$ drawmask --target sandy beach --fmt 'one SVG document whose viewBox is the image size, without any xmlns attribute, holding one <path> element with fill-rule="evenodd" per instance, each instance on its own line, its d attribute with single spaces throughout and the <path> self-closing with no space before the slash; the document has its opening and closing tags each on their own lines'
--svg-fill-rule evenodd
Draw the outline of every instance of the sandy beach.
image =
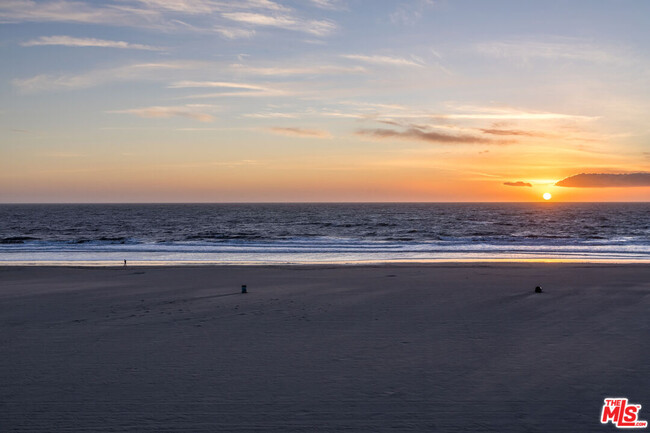
<svg viewBox="0 0 650 433">
<path fill-rule="evenodd" d="M 102 268 L 64 267 L 0 267 L 0 430 L 4 432 L 211 432 L 419 431 L 572 432 L 615 431 L 614 427 L 599 422 L 604 397 L 626 397 L 643 406 L 639 418 L 650 419 L 650 265 L 559 264 L 468 264 L 337 266 L 207 266 Z M 535 285 L 543 286 L 543 294 L 534 294 Z M 240 285 L 247 284 L 248 294 L 241 294 Z"/>
</svg>

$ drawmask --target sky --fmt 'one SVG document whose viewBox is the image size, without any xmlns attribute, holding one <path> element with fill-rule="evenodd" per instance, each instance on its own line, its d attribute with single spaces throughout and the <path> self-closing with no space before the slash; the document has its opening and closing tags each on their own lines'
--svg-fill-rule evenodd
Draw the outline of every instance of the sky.
<svg viewBox="0 0 650 433">
<path fill-rule="evenodd" d="M 367 0 L 141 0 L 71 1 L 1 0 L 0 15 L 0 202 L 442 202 L 543 201 L 542 194 L 549 192 L 553 201 L 649 201 L 650 191 L 650 1 L 551 0 L 539 1 L 425 0 L 399 1 Z"/>
</svg>

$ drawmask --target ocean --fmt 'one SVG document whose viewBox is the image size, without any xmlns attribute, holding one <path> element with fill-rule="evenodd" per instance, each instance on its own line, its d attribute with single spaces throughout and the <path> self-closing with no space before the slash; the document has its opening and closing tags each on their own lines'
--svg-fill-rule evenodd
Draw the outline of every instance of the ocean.
<svg viewBox="0 0 650 433">
<path fill-rule="evenodd" d="M 188 263 L 332 263 L 430 261 L 553 260 L 573 261 L 650 262 L 650 203 L 428 203 L 342 204 L 80 204 L 0 205 L 0 264 L 56 264 L 85 263 L 117 265 L 126 260 L 131 263 L 150 264 Z"/>
</svg>

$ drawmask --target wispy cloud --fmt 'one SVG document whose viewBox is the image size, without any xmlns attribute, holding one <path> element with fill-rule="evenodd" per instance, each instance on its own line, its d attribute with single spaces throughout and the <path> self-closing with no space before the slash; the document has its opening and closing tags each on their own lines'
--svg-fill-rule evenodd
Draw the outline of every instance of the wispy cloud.
<svg viewBox="0 0 650 433">
<path fill-rule="evenodd" d="M 231 68 L 238 72 L 249 75 L 272 76 L 314 75 L 326 75 L 331 74 L 335 75 L 342 74 L 354 74 L 368 72 L 365 68 L 358 66 L 350 67 L 334 65 L 321 65 L 300 67 L 300 66 L 291 67 L 281 66 L 259 67 L 240 64 L 232 64 Z"/>
<path fill-rule="evenodd" d="M 265 112 L 263 113 L 252 113 L 244 114 L 243 117 L 254 118 L 264 119 L 281 118 L 291 118 L 291 119 L 299 117 L 298 114 L 291 113 L 275 112 Z"/>
<path fill-rule="evenodd" d="M 600 117 L 551 112 L 536 111 L 506 107 L 450 106 L 448 112 L 434 112 L 393 104 L 375 104 L 344 101 L 339 104 L 353 107 L 348 110 L 325 110 L 322 115 L 330 117 L 343 117 L 365 119 L 371 119 L 385 123 L 401 124 L 410 123 L 417 119 L 423 122 L 434 121 L 441 123 L 455 120 L 480 121 L 484 120 L 499 121 L 561 121 L 565 120 L 576 121 L 593 121 Z M 528 131 L 493 127 L 484 129 L 483 133 L 494 135 L 509 135 L 544 134 L 536 131 Z"/>
<path fill-rule="evenodd" d="M 136 0 L 136 2 L 149 9 L 187 14 L 203 14 L 215 12 L 215 3 L 209 0 Z"/>
<path fill-rule="evenodd" d="M 171 88 L 232 88 L 254 90 L 266 90 L 266 88 L 258 85 L 243 83 L 228 82 L 214 81 L 180 81 L 171 84 L 166 87 Z"/>
<path fill-rule="evenodd" d="M 566 38 L 556 39 L 546 41 L 532 40 L 518 40 L 483 42 L 475 45 L 476 50 L 483 55 L 496 58 L 518 58 L 522 60 L 527 60 L 535 58 L 593 62 L 594 63 L 619 63 L 624 59 L 619 50 L 600 47 L 582 40 Z"/>
<path fill-rule="evenodd" d="M 206 15 L 224 12 L 247 10 L 279 11 L 288 11 L 289 9 L 279 4 L 269 0 L 240 0 L 235 2 L 212 0 L 121 0 L 113 3 L 105 2 L 94 3 L 72 0 L 49 0 L 44 1 L 24 0 L 4 0 L 0 5 L 0 22 L 45 22 L 50 21 L 69 22 L 96 23 L 120 26 L 129 25 L 154 25 L 162 23 L 164 14 L 179 15 Z"/>
<path fill-rule="evenodd" d="M 167 87 L 176 89 L 191 88 L 231 89 L 237 91 L 227 91 L 203 94 L 198 94 L 186 96 L 185 98 L 206 98 L 230 96 L 256 97 L 263 96 L 276 96 L 286 94 L 282 90 L 259 85 L 257 84 L 214 81 L 180 81 L 171 84 Z"/>
<path fill-rule="evenodd" d="M 32 0 L 4 0 L 0 5 L 0 22 L 8 23 L 15 22 L 46 22 L 50 21 L 67 22 L 96 23 L 124 23 L 123 18 L 132 22 L 132 18 L 127 17 L 125 13 L 119 9 L 108 7 L 97 7 L 83 2 L 62 0 L 41 2 L 37 2 Z"/>
<path fill-rule="evenodd" d="M 639 172 L 637 173 L 611 174 L 605 173 L 583 173 L 571 176 L 560 181 L 555 184 L 557 186 L 566 187 L 589 188 L 618 187 L 650 187 L 650 172 Z"/>
<path fill-rule="evenodd" d="M 308 129 L 288 127 L 272 127 L 267 129 L 268 131 L 273 133 L 282 135 L 302 137 L 313 138 L 331 138 L 331 135 L 328 131 L 315 129 Z"/>
<path fill-rule="evenodd" d="M 251 29 L 246 29 L 231 27 L 216 27 L 215 31 L 222 36 L 228 39 L 247 39 L 252 38 L 256 34 L 255 30 Z"/>
<path fill-rule="evenodd" d="M 389 15 L 390 20 L 393 24 L 412 25 L 421 19 L 422 15 L 426 8 L 433 6 L 436 3 L 432 0 L 417 0 L 413 2 L 399 4 L 393 13 Z"/>
<path fill-rule="evenodd" d="M 449 104 L 448 113 L 437 114 L 433 117 L 444 119 L 477 119 L 501 121 L 514 120 L 562 120 L 585 121 L 592 121 L 600 118 L 597 116 L 591 116 L 571 114 L 527 109 L 508 106 L 495 106 L 489 105 L 485 106 L 467 105 L 459 105 Z"/>
<path fill-rule="evenodd" d="M 187 104 L 189 105 L 175 106 L 154 106 L 121 110 L 117 110 L 109 111 L 109 113 L 126 114 L 132 114 L 144 118 L 160 118 L 183 117 L 205 122 L 211 122 L 214 118 L 210 111 L 213 111 L 215 107 L 211 105 L 201 104 Z"/>
<path fill-rule="evenodd" d="M 219 4 L 220 8 L 235 9 L 261 9 L 273 11 L 289 11 L 291 9 L 278 3 L 270 0 L 241 0 L 237 2 L 233 2 L 229 0 L 224 0 L 222 1 L 215 1 L 212 3 Z"/>
<path fill-rule="evenodd" d="M 74 0 L 48 0 L 44 1 L 24 0 L 5 0 L 0 3 L 0 23 L 37 22 L 70 22 L 116 26 L 127 26 L 154 29 L 162 31 L 178 31 L 215 32 L 229 39 L 252 37 L 256 32 L 249 27 L 266 26 L 307 33 L 318 36 L 328 35 L 338 27 L 334 22 L 327 20 L 312 19 L 295 16 L 291 8 L 269 0 L 240 0 L 235 2 L 223 0 L 122 0 L 114 2 L 86 2 Z M 333 5 L 337 3 L 322 0 L 320 6 Z M 243 24 L 245 28 L 225 24 L 234 22 Z M 203 17 L 209 17 L 211 26 L 206 26 Z"/>
<path fill-rule="evenodd" d="M 318 36 L 324 36 L 333 32 L 336 28 L 336 24 L 328 20 L 314 20 L 304 19 L 289 15 L 272 15 L 250 12 L 227 12 L 221 14 L 224 18 L 241 23 L 253 26 L 272 27 L 302 32 L 312 34 Z"/>
<path fill-rule="evenodd" d="M 456 135 L 434 131 L 426 131 L 413 127 L 403 131 L 398 131 L 390 129 L 361 129 L 356 132 L 360 135 L 383 139 L 388 138 L 400 138 L 416 140 L 435 143 L 448 144 L 454 143 L 461 144 L 505 144 L 505 141 L 498 141 L 487 138 L 463 134 Z"/>
<path fill-rule="evenodd" d="M 387 111 L 391 111 L 408 112 L 409 108 L 403 105 L 386 103 L 377 103 L 353 101 L 340 101 L 339 104 L 348 106 L 352 106 L 364 111 L 368 110 L 373 111 L 378 111 L 382 110 Z"/>
<path fill-rule="evenodd" d="M 67 74 L 55 75 L 43 74 L 28 78 L 12 80 L 13 85 L 25 93 L 32 93 L 44 91 L 69 90 L 87 88 L 111 82 L 142 80 L 162 80 L 168 77 L 161 72 L 195 68 L 203 63 L 197 62 L 179 62 L 140 63 L 112 68 L 98 69 L 80 74 Z"/>
<path fill-rule="evenodd" d="M 506 186 L 519 187 L 532 187 L 532 185 L 531 183 L 520 181 L 516 181 L 518 182 L 505 182 L 502 184 Z"/>
<path fill-rule="evenodd" d="M 123 41 L 115 41 L 90 38 L 79 38 L 67 36 L 44 36 L 42 37 L 21 43 L 21 45 L 29 47 L 34 46 L 45 46 L 56 45 L 72 47 L 101 47 L 127 49 L 146 50 L 159 51 L 163 49 L 161 48 L 148 45 L 130 43 Z"/>
<path fill-rule="evenodd" d="M 432 115 L 433 118 L 446 119 L 472 119 L 495 120 L 594 120 L 598 118 L 594 116 L 575 115 L 559 113 L 543 112 L 514 111 L 497 113 L 493 112 L 473 113 L 458 113 L 440 114 Z"/>
<path fill-rule="evenodd" d="M 342 10 L 346 9 L 346 7 L 341 0 L 309 0 L 312 5 L 322 9 L 331 10 Z"/>
<path fill-rule="evenodd" d="M 509 129 L 505 129 L 489 128 L 487 129 L 480 129 L 481 132 L 485 134 L 504 136 L 517 136 L 536 137 L 545 138 L 551 135 L 537 131 L 532 131 Z"/>
<path fill-rule="evenodd" d="M 419 61 L 396 57 L 385 56 L 381 55 L 369 55 L 349 54 L 345 54 L 340 57 L 372 64 L 395 66 L 422 67 L 422 63 Z"/>
</svg>

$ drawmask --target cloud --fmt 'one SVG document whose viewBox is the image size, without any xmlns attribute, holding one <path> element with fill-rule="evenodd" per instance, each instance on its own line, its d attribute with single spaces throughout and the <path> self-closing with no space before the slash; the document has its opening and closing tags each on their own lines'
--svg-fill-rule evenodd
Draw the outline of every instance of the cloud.
<svg viewBox="0 0 650 433">
<path fill-rule="evenodd" d="M 268 90 L 261 86 L 252 84 L 242 83 L 227 82 L 213 81 L 181 81 L 170 84 L 167 88 L 232 88 L 254 90 Z"/>
<path fill-rule="evenodd" d="M 316 138 L 331 138 L 331 134 L 327 131 L 322 130 L 308 129 L 285 127 L 272 127 L 268 129 L 269 131 L 276 134 L 301 137 Z"/>
<path fill-rule="evenodd" d="M 131 20 L 124 12 L 116 8 L 100 7 L 95 7 L 83 2 L 62 0 L 43 2 L 38 2 L 30 0 L 4 0 L 0 5 L 0 22 L 8 23 L 19 22 L 46 22 L 50 21 L 92 23 L 124 23 L 123 19 Z"/>
<path fill-rule="evenodd" d="M 523 40 L 497 41 L 478 43 L 475 48 L 481 55 L 497 58 L 519 58 L 523 60 L 528 60 L 533 58 L 569 60 L 574 61 L 582 61 L 596 63 L 620 63 L 623 59 L 620 55 L 620 50 L 599 47 L 579 39 L 569 38 L 563 38 L 547 41 Z"/>
<path fill-rule="evenodd" d="M 597 173 L 583 173 L 571 176 L 560 181 L 555 184 L 557 186 L 566 187 L 589 188 L 618 187 L 650 187 L 650 172 L 638 172 L 636 173 L 615 174 Z"/>
<path fill-rule="evenodd" d="M 68 74 L 54 75 L 42 74 L 29 78 L 12 80 L 12 84 L 23 92 L 28 93 L 33 93 L 45 91 L 70 90 L 88 88 L 111 82 L 146 80 L 160 80 L 165 79 L 164 71 L 170 71 L 196 68 L 203 63 L 197 62 L 161 62 L 157 63 L 140 63 L 113 68 L 99 69 L 80 74 Z"/>
<path fill-rule="evenodd" d="M 413 126 L 405 131 L 397 131 L 389 129 L 362 129 L 357 131 L 357 134 L 379 138 L 405 138 L 429 142 L 446 144 L 450 143 L 471 144 L 503 144 L 507 142 L 502 141 L 498 142 L 487 138 L 478 137 L 471 135 L 456 135 L 438 132 L 432 132 L 424 131 Z"/>
<path fill-rule="evenodd" d="M 448 113 L 427 111 L 391 104 L 365 104 L 356 102 L 352 103 L 343 101 L 338 104 L 352 106 L 352 110 L 330 110 L 322 113 L 324 116 L 373 119 L 379 121 L 396 123 L 401 124 L 405 122 L 411 123 L 416 119 L 426 122 L 434 121 L 438 127 L 450 120 L 471 121 L 491 120 L 496 121 L 526 120 L 539 121 L 569 120 L 576 121 L 592 121 L 600 117 L 597 117 L 559 113 L 534 111 L 505 107 L 451 106 Z M 528 134 L 542 137 L 543 133 L 535 131 L 521 131 L 494 126 L 490 128 L 484 128 L 484 133 L 494 135 L 523 135 Z"/>
<path fill-rule="evenodd" d="M 355 101 L 339 101 L 339 104 L 344 105 L 356 107 L 362 110 L 389 110 L 405 112 L 409 110 L 409 108 L 405 106 L 397 104 L 376 103 L 372 103 L 364 101 L 363 102 Z"/>
<path fill-rule="evenodd" d="M 225 82 L 215 81 L 181 81 L 170 84 L 167 88 L 206 88 L 233 89 L 238 90 L 233 92 L 222 92 L 191 95 L 184 98 L 208 98 L 229 96 L 246 97 L 275 96 L 284 95 L 284 91 L 254 84 L 246 83 Z"/>
<path fill-rule="evenodd" d="M 288 15 L 269 15 L 251 12 L 227 12 L 220 14 L 225 18 L 234 21 L 254 26 L 260 26 L 281 28 L 287 30 L 298 31 L 311 34 L 318 36 L 325 36 L 331 33 L 337 28 L 335 24 L 328 20 L 308 20 Z"/>
<path fill-rule="evenodd" d="M 473 119 L 496 120 L 505 120 L 509 119 L 518 120 L 593 120 L 599 117 L 595 117 L 578 115 L 571 115 L 559 113 L 522 112 L 512 111 L 513 112 L 493 113 L 479 113 L 457 114 L 447 114 L 433 115 L 432 117 L 443 119 Z"/>
<path fill-rule="evenodd" d="M 174 20 L 165 20 L 165 15 L 208 15 L 224 12 L 247 10 L 289 11 L 285 7 L 269 0 L 239 0 L 235 2 L 212 0 L 124 0 L 116 2 L 99 2 L 94 3 L 68 0 L 34 1 L 30 0 L 4 0 L 0 4 L 0 22 L 78 22 L 92 24 L 103 24 L 121 26 L 170 27 Z"/>
<path fill-rule="evenodd" d="M 549 135 L 544 133 L 532 131 L 517 130 L 501 129 L 497 129 L 491 128 L 493 129 L 480 129 L 480 131 L 486 134 L 506 136 L 518 136 L 539 137 L 548 137 Z"/>
<path fill-rule="evenodd" d="M 532 184 L 530 183 L 525 182 L 521 181 L 516 181 L 518 182 L 504 182 L 503 185 L 515 187 L 532 187 Z"/>
<path fill-rule="evenodd" d="M 275 76 L 309 75 L 346 74 L 362 73 L 366 72 L 366 69 L 360 66 L 350 67 L 331 65 L 325 65 L 302 67 L 255 67 L 242 64 L 232 64 L 231 67 L 238 72 L 250 75 Z"/>
<path fill-rule="evenodd" d="M 342 10 L 346 9 L 344 4 L 343 6 L 341 0 L 310 0 L 310 3 L 314 6 L 322 9 L 331 10 Z"/>
<path fill-rule="evenodd" d="M 109 111 L 109 113 L 126 114 L 133 114 L 139 117 L 146 118 L 160 118 L 183 117 L 205 122 L 210 122 L 215 118 L 207 112 L 211 110 L 214 106 L 201 104 L 189 104 L 191 105 L 177 106 L 155 106 L 139 108 L 120 110 Z"/>
<path fill-rule="evenodd" d="M 167 18 L 170 13 L 191 13 L 189 9 L 184 11 L 180 7 L 176 10 L 172 7 L 162 7 L 152 2 L 123 1 L 111 3 L 105 2 L 87 2 L 64 0 L 35 1 L 30 0 L 5 0 L 0 3 L 0 23 L 43 22 L 58 22 L 108 25 L 109 26 L 145 28 L 167 31 L 181 28 L 198 30 L 181 21 Z M 189 6 L 190 2 L 175 1 L 166 3 L 185 4 Z M 203 4 L 199 0 L 196 5 Z"/>
<path fill-rule="evenodd" d="M 291 113 L 273 112 L 266 112 L 264 113 L 252 113 L 244 114 L 243 117 L 254 118 L 259 118 L 263 119 L 270 118 L 296 118 L 300 115 Z"/>
<path fill-rule="evenodd" d="M 171 24 L 171 21 L 164 22 L 164 15 L 207 15 L 224 12 L 247 10 L 264 10 L 280 12 L 289 10 L 288 8 L 269 0 L 240 0 L 236 2 L 215 0 L 122 0 L 114 2 L 86 2 L 71 0 L 49 0 L 44 1 L 24 0 L 3 0 L 0 4 L 0 22 L 77 22 L 93 24 L 104 24 L 121 26 L 128 25 L 151 27 L 162 24 Z"/>
<path fill-rule="evenodd" d="M 229 39 L 250 38 L 256 33 L 253 29 L 233 27 L 225 24 L 235 22 L 249 26 L 267 26 L 302 32 L 318 36 L 328 35 L 338 27 L 330 20 L 317 20 L 298 17 L 291 14 L 291 9 L 269 0 L 240 0 L 236 1 L 218 0 L 121 0 L 113 2 L 86 2 L 70 0 L 53 0 L 45 1 L 23 0 L 3 0 L 0 4 L 0 23 L 39 22 L 69 22 L 154 29 L 165 32 L 172 31 L 215 32 Z M 322 0 L 320 3 L 323 7 L 336 4 Z M 179 20 L 179 16 L 186 16 L 190 19 Z"/>
<path fill-rule="evenodd" d="M 249 29 L 245 29 L 229 27 L 219 27 L 214 30 L 222 36 L 228 39 L 247 39 L 252 38 L 256 34 L 255 30 Z"/>
<path fill-rule="evenodd" d="M 129 43 L 122 41 L 116 41 L 88 38 L 79 38 L 67 36 L 44 36 L 39 38 L 21 43 L 22 46 L 44 46 L 57 45 L 73 47 L 102 47 L 126 49 L 148 50 L 157 51 L 163 50 L 160 48 L 147 45 Z"/>
<path fill-rule="evenodd" d="M 394 66 L 422 67 L 423 65 L 419 62 L 402 58 L 377 55 L 367 56 L 369 55 L 346 54 L 348 55 L 341 55 L 341 57 L 353 60 L 357 60 L 362 62 L 374 64 Z"/>
<path fill-rule="evenodd" d="M 503 120 L 561 120 L 590 121 L 599 119 L 599 116 L 590 116 L 551 112 L 541 111 L 536 111 L 506 106 L 486 106 L 464 105 L 451 105 L 448 111 L 454 111 L 454 113 L 435 115 L 434 117 L 445 119 L 473 119 L 494 120 L 498 121 Z"/>
<path fill-rule="evenodd" d="M 434 0 L 419 0 L 412 3 L 404 4 L 399 4 L 394 12 L 389 15 L 390 21 L 394 24 L 409 25 L 407 26 L 413 25 L 420 20 L 425 9 L 434 5 Z"/>
<path fill-rule="evenodd" d="M 278 3 L 268 0 L 241 0 L 237 2 L 233 2 L 232 0 L 226 0 L 218 2 L 213 2 L 219 4 L 222 8 L 225 7 L 231 9 L 263 9 L 275 11 L 289 11 L 290 9 Z"/>
<path fill-rule="evenodd" d="M 213 2 L 204 0 L 135 0 L 149 9 L 188 14 L 202 14 L 211 13 L 215 10 L 215 6 Z"/>
</svg>

